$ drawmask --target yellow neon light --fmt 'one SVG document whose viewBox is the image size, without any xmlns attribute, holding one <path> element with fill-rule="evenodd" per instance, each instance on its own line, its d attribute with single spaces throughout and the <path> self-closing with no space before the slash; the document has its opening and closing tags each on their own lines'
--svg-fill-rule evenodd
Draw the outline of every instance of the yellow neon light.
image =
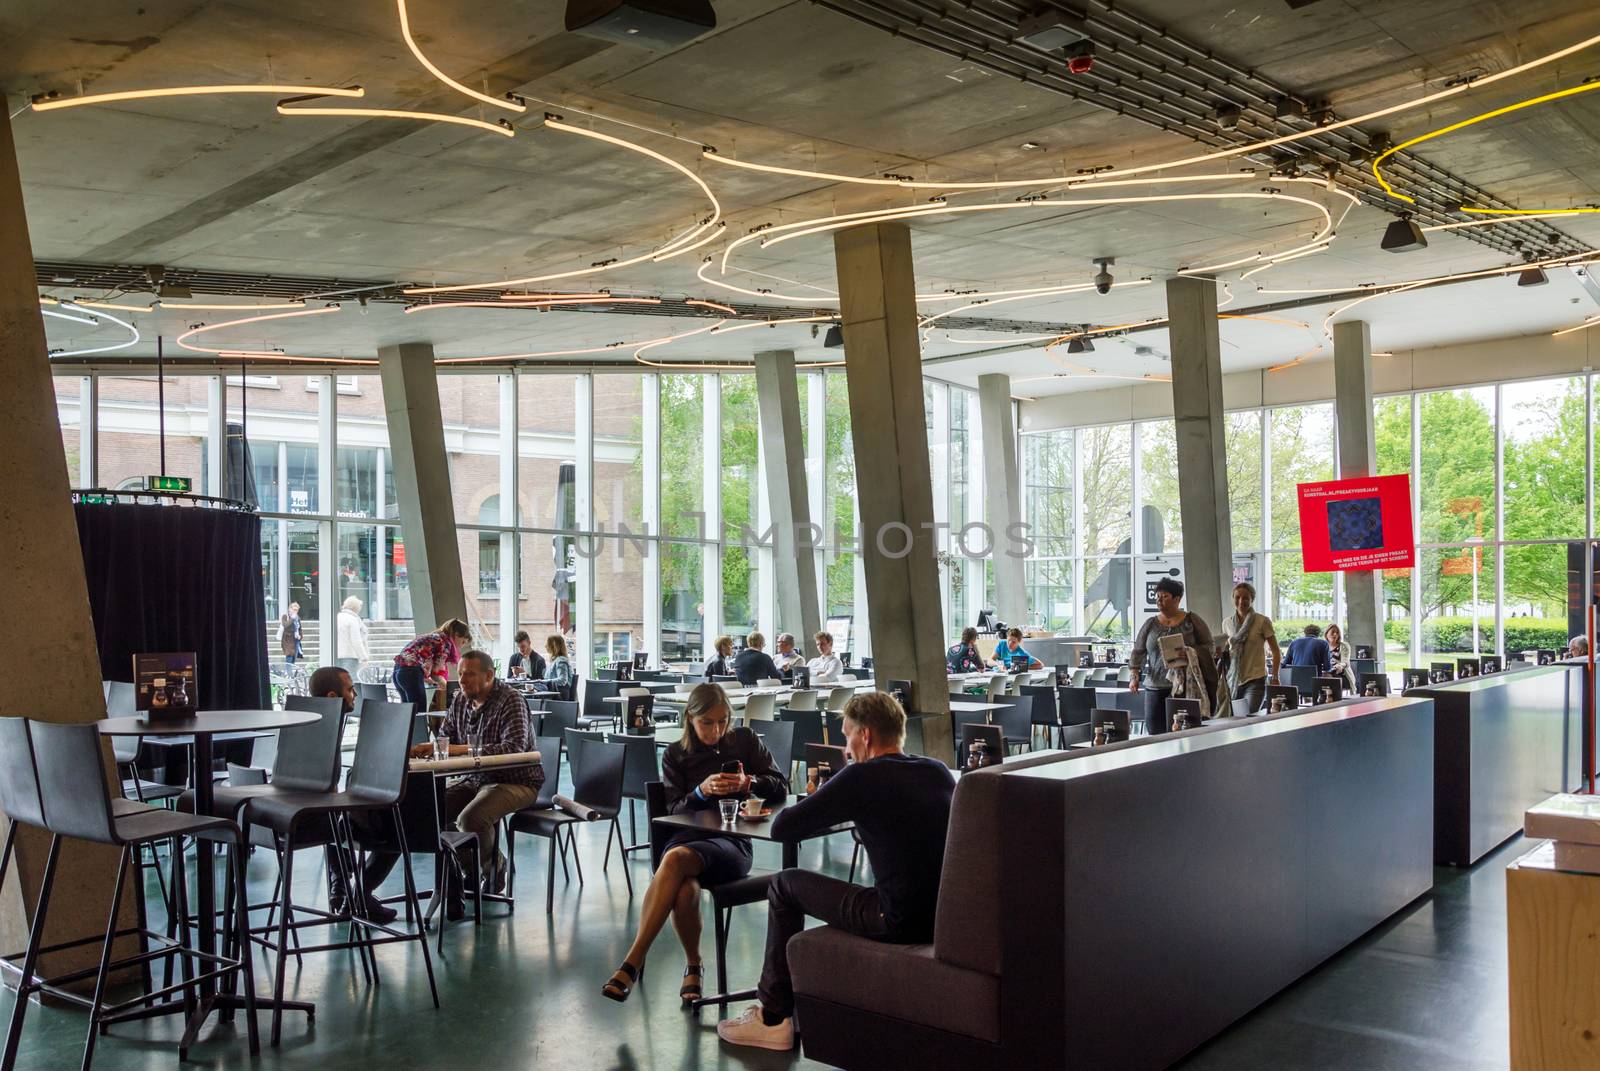
<svg viewBox="0 0 1600 1071">
<path fill-rule="evenodd" d="M 1589 318 L 1577 325 L 1552 332 L 1552 337 L 1557 337 L 1572 333 L 1586 330 L 1589 328 L 1600 324 L 1600 315 Z"/>
<path fill-rule="evenodd" d="M 156 305 L 122 305 L 106 302 L 92 301 L 74 298 L 69 304 L 82 307 L 103 309 L 116 311 L 143 312 L 153 311 Z"/>
<path fill-rule="evenodd" d="M 55 99 L 42 95 L 32 100 L 31 107 L 36 112 L 48 111 L 81 106 L 131 100 L 218 94 L 296 94 L 308 96 L 359 98 L 364 96 L 364 86 L 338 87 L 264 84 L 238 84 L 177 87 L 114 92 Z"/>
<path fill-rule="evenodd" d="M 547 308 L 570 305 L 661 305 L 663 300 L 656 298 L 623 298 L 606 295 L 595 295 L 582 297 L 560 298 L 529 301 L 465 301 L 421 303 L 406 306 L 402 311 L 406 314 L 442 309 L 475 307 L 480 308 L 508 309 Z"/>
<path fill-rule="evenodd" d="M 730 316 L 737 316 L 737 310 L 725 304 L 701 299 L 689 299 L 684 302 L 688 305 L 725 313 Z"/>
<path fill-rule="evenodd" d="M 1545 212 L 1534 211 L 1514 217 L 1478 219 L 1426 226 L 1421 228 L 1425 232 L 1430 233 L 1434 232 L 1494 225 L 1505 222 L 1512 222 L 1518 219 L 1527 220 L 1559 216 L 1569 214 L 1568 210 L 1552 210 Z"/>
<path fill-rule="evenodd" d="M 1494 109 L 1415 137 L 1390 148 L 1373 160 L 1371 170 L 1375 178 L 1390 197 L 1409 203 L 1415 203 L 1414 198 L 1398 192 L 1391 186 L 1381 173 L 1380 166 L 1383 161 L 1404 149 L 1487 120 L 1545 103 L 1600 89 L 1600 81 L 1598 81 L 1546 94 Z"/>
<path fill-rule="evenodd" d="M 226 311 L 253 311 L 299 309 L 306 307 L 304 301 L 294 301 L 275 303 L 231 304 L 188 302 L 160 300 L 158 303 L 162 309 L 181 310 Z"/>
<path fill-rule="evenodd" d="M 490 122 L 467 117 L 442 113 L 388 109 L 368 109 L 333 107 L 285 107 L 286 102 L 280 101 L 276 109 L 277 113 L 284 116 L 303 116 L 307 115 L 345 117 L 390 118 L 451 124 L 488 131 L 506 137 L 515 137 L 515 130 L 504 119 Z"/>
<path fill-rule="evenodd" d="M 401 31 L 406 44 L 416 59 L 431 73 L 442 82 L 461 93 L 483 103 L 502 108 L 519 114 L 526 111 L 526 106 L 518 102 L 504 98 L 496 98 L 472 89 L 452 78 L 430 61 L 417 44 L 412 35 L 408 18 L 406 0 L 397 0 L 398 13 Z"/>
<path fill-rule="evenodd" d="M 1585 207 L 1562 209 L 1497 209 L 1462 206 L 1457 210 L 1467 213 L 1511 219 L 1518 218 L 1567 216 L 1600 213 L 1600 207 Z M 1600 88 L 1600 81 L 1594 84 Z"/>
<path fill-rule="evenodd" d="M 241 326 L 248 324 L 318 315 L 339 311 L 340 305 L 330 305 L 320 308 L 283 312 L 271 313 L 211 324 L 201 324 L 179 335 L 174 341 L 177 345 L 195 352 L 221 355 L 225 353 L 231 354 L 249 355 L 258 351 L 243 351 L 233 348 L 214 349 L 190 345 L 187 340 L 204 333 L 220 329 Z"/>
</svg>

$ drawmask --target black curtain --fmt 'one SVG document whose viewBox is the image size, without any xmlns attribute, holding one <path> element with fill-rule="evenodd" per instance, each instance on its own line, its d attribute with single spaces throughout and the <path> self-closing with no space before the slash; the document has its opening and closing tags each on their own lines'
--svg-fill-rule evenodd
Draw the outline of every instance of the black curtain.
<svg viewBox="0 0 1600 1071">
<path fill-rule="evenodd" d="M 270 706 L 259 517 L 252 513 L 199 507 L 120 504 L 78 504 L 75 509 L 102 672 L 105 680 L 131 680 L 132 654 L 143 652 L 192 651 L 197 653 L 198 705 L 200 710 L 264 709 Z"/>
</svg>

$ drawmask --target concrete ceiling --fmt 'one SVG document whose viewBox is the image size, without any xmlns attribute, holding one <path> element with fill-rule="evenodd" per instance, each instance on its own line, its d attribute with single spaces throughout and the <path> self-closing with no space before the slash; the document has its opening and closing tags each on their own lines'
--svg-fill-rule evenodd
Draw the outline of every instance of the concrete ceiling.
<svg viewBox="0 0 1600 1071">
<path fill-rule="evenodd" d="M 512 139 L 460 127 L 373 118 L 278 117 L 268 96 L 145 101 L 14 116 L 13 125 L 37 258 L 446 284 L 568 270 L 641 253 L 686 230 L 706 213 L 706 200 L 683 176 L 626 150 L 540 127 L 547 107 L 584 126 L 586 110 L 669 135 L 598 121 L 593 128 L 646 144 L 702 174 L 724 206 L 729 239 L 763 224 L 926 201 L 927 193 L 745 172 L 698 161 L 701 143 L 728 156 L 867 176 L 887 171 L 955 179 L 1073 175 L 1078 167 L 1172 161 L 1200 151 L 1192 141 L 918 47 L 806 2 L 719 3 L 719 30 L 666 55 L 563 33 L 560 4 L 411 2 L 412 27 L 432 60 L 466 83 L 535 97 Z M 178 0 L 80 3 L 69 18 L 43 0 L 11 0 L 0 8 L 0 82 L 15 112 L 31 94 L 250 81 L 365 85 L 364 106 L 481 114 L 419 66 L 401 41 L 393 4 Z M 1138 12 L 1347 116 L 1405 101 L 1466 73 L 1497 71 L 1600 32 L 1600 9 L 1580 2 L 1318 2 L 1294 11 L 1279 0 L 1224 4 L 1149 0 Z M 1182 267 L 1294 247 L 1316 231 L 1314 210 L 1280 201 L 1222 199 L 1124 206 L 1035 206 L 913 222 L 919 291 L 998 289 L 1088 281 L 1093 256 L 1116 256 L 1118 280 L 1154 279 L 1149 286 L 977 307 L 974 316 L 1069 323 L 1132 324 L 1163 315 L 1162 279 Z M 657 338 L 705 324 L 612 314 L 453 310 L 410 315 L 379 305 L 216 333 L 220 344 L 365 358 L 386 342 L 432 340 L 441 356 L 492 356 Z M 1490 121 L 1420 146 L 1418 156 L 1521 206 L 1561 208 L 1600 201 L 1600 91 Z M 1397 348 L 1553 330 L 1600 311 L 1569 275 L 1547 287 L 1520 290 L 1504 279 L 1397 295 L 1364 304 L 1378 347 Z M 1387 214 L 1361 206 L 1346 215 L 1331 248 L 1241 280 L 1242 268 L 1220 272 L 1236 310 L 1283 300 L 1255 288 L 1340 290 L 1502 265 L 1507 258 L 1453 233 L 1436 233 L 1427 250 L 1395 256 L 1377 249 Z M 1380 123 L 1396 142 L 1536 94 L 1578 85 L 1600 69 L 1600 45 L 1545 67 Z M 826 300 L 833 273 L 830 239 L 819 234 L 762 250 L 747 244 L 736 255 L 733 282 Z M 1331 303 L 1281 315 L 1311 327 L 1233 319 L 1222 326 L 1227 367 L 1270 367 L 1316 346 Z M 980 337 L 933 325 L 925 349 L 931 373 L 962 382 L 1002 368 L 1021 378 L 1062 372 L 1053 350 L 984 354 Z M 738 360 L 757 350 L 792 344 L 806 360 L 837 359 L 802 325 L 695 336 L 643 355 L 671 361 Z M 700 253 L 559 283 L 648 295 L 728 298 L 696 277 Z M 1151 330 L 1097 345 L 1094 370 L 1110 375 L 1161 374 L 1165 335 Z M 1137 186 L 1119 194 L 1252 192 L 1272 184 L 1344 212 L 1346 200 L 1308 183 L 1291 189 L 1262 173 L 1214 184 Z M 121 328 L 48 320 L 51 346 L 68 350 L 125 336 Z M 177 336 L 201 316 L 163 311 L 133 317 L 146 338 Z M 1600 248 L 1600 216 L 1551 220 L 1563 235 Z M 1084 376 L 1036 381 L 1018 393 L 1048 393 L 1118 382 Z M 952 198 L 962 204 L 1014 203 L 1015 191 Z M 632 346 L 596 358 L 631 362 Z M 116 355 L 153 353 L 149 341 Z"/>
</svg>

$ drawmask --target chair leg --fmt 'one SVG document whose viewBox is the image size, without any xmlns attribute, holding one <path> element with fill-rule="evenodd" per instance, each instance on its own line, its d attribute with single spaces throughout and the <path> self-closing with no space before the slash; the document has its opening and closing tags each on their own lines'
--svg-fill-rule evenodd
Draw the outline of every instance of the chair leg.
<svg viewBox="0 0 1600 1071">
<path fill-rule="evenodd" d="M 554 874 L 558 852 L 558 844 L 560 833 L 559 827 L 549 838 L 549 855 L 547 869 L 547 915 L 553 914 L 553 900 Z M 565 869 L 564 850 L 561 850 L 563 868 Z"/>
<path fill-rule="evenodd" d="M 391 810 L 400 845 L 401 855 L 401 865 L 403 872 L 407 901 L 415 917 L 420 919 L 421 915 L 417 899 L 414 877 L 411 867 L 409 850 L 399 806 L 395 805 Z M 435 1009 L 440 1007 L 439 998 L 426 939 L 426 932 L 419 925 L 417 932 Z"/>
<path fill-rule="evenodd" d="M 580 887 L 584 884 L 581 862 L 578 852 L 575 839 L 575 827 L 577 823 L 568 823 L 566 827 L 567 833 L 567 845 L 570 850 L 573 866 L 576 871 Z"/>
<path fill-rule="evenodd" d="M 608 827 L 607 840 L 603 854 L 603 872 L 608 870 L 611 846 L 613 835 L 620 836 L 619 825 L 614 817 Z"/>
<path fill-rule="evenodd" d="M 716 920 L 715 932 L 718 986 L 718 995 L 724 995 L 729 992 L 727 960 L 727 944 L 731 923 L 732 909 L 715 908 Z"/>
<path fill-rule="evenodd" d="M 861 846 L 858 840 L 854 846 L 847 882 L 854 885 L 856 871 L 859 861 Z"/>
<path fill-rule="evenodd" d="M 284 839 L 280 855 L 281 865 L 280 879 L 281 893 L 279 908 L 274 988 L 274 1003 L 270 1044 L 276 1048 L 281 1042 L 283 1007 L 287 960 L 289 951 L 288 941 L 294 848 L 292 830 Z"/>
<path fill-rule="evenodd" d="M 617 849 L 622 870 L 631 900 L 634 891 L 631 882 L 631 874 L 627 862 L 626 852 L 620 828 L 620 821 L 616 818 L 612 818 L 612 826 L 615 833 Z M 610 843 L 610 838 L 608 834 L 608 848 Z"/>
<path fill-rule="evenodd" d="M 21 969 L 21 975 L 3 1049 L 0 1053 L 0 1071 L 14 1071 L 25 1013 L 29 1002 L 27 994 L 34 978 L 58 861 L 61 837 L 53 834 L 29 938 Z"/>
<path fill-rule="evenodd" d="M 174 866 L 173 888 L 179 947 L 186 949 L 194 947 L 189 917 L 188 880 L 186 864 L 180 842 L 173 854 Z M 198 1006 L 192 984 L 194 965 L 189 957 L 180 954 L 168 958 L 178 960 L 179 973 L 183 986 L 183 1000 L 186 1018 L 192 1018 Z M 205 920 L 209 926 L 214 920 Z"/>
<path fill-rule="evenodd" d="M 116 879 L 94 987 L 84 1050 L 81 1065 L 82 1071 L 89 1071 L 100 1027 L 100 1019 L 110 962 L 115 941 L 120 904 L 124 890 L 126 871 L 130 856 L 129 847 L 125 845 L 120 852 Z"/>
<path fill-rule="evenodd" d="M 349 846 L 341 837 L 341 826 L 333 818 L 333 838 L 325 854 L 336 872 L 345 892 L 345 911 L 350 920 L 347 926 L 346 938 L 354 947 L 359 959 L 365 981 L 371 985 L 373 980 L 362 938 L 365 929 L 353 920 L 361 913 L 359 906 L 365 902 L 353 878 Z"/>
<path fill-rule="evenodd" d="M 259 1029 L 256 1016 L 256 1004 L 252 942 L 249 929 L 249 907 L 246 886 L 246 864 L 249 848 L 247 837 L 242 837 L 229 848 L 236 891 L 234 899 L 236 912 L 235 927 L 240 972 L 242 976 L 249 1051 L 253 1055 L 258 1054 L 260 1049 Z"/>
</svg>

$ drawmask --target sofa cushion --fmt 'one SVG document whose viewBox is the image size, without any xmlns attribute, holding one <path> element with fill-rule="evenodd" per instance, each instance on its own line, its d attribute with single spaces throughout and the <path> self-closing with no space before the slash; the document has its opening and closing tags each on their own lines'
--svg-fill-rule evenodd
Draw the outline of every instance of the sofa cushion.
<svg viewBox="0 0 1600 1071">
<path fill-rule="evenodd" d="M 936 958 L 933 945 L 897 945 L 873 941 L 827 926 L 807 930 L 790 939 L 787 950 L 795 992 L 911 1023 L 975 1037 L 999 1043 L 999 977 L 965 969 Z"/>
<path fill-rule="evenodd" d="M 948 829 L 935 923 L 934 945 L 939 959 L 952 965 L 993 975 L 1001 974 L 999 905 L 1001 896 L 999 854 L 1000 827 L 999 806 L 1001 775 L 998 767 L 965 774 L 957 785 Z"/>
</svg>

